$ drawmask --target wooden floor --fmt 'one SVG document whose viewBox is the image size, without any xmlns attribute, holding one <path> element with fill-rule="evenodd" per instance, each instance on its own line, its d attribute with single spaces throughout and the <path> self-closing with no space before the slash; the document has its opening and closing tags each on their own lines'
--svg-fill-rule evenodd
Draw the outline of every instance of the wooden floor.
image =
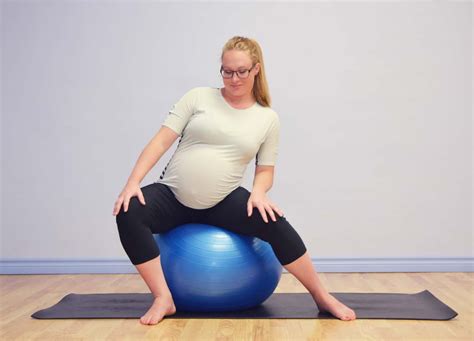
<svg viewBox="0 0 474 341">
<path fill-rule="evenodd" d="M 410 320 L 367 320 L 343 321 L 336 319 L 300 319 L 241 319 L 177 319 L 167 318 L 157 325 L 147 326 L 140 324 L 139 319 L 101 319 L 39 320 L 29 317 L 34 311 L 46 308 L 56 303 L 68 293 L 114 293 L 149 292 L 146 285 L 138 274 L 42 275 L 0 275 L 0 340 L 28 340 L 32 339 L 45 340 L 134 340 L 153 339 L 166 340 L 315 340 L 474 340 L 473 332 L 474 320 L 474 273 L 318 273 L 328 292 L 376 292 L 413 293 L 428 289 L 437 297 L 458 312 L 458 316 L 448 321 Z M 305 292 L 304 287 L 290 274 L 284 273 L 275 292 Z"/>
</svg>

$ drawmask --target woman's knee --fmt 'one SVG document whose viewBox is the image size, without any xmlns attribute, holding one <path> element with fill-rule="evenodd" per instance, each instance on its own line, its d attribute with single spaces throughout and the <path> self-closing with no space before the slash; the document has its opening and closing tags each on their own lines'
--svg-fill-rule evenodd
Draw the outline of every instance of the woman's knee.
<svg viewBox="0 0 474 341">
<path fill-rule="evenodd" d="M 271 242 L 272 239 L 277 238 L 282 234 L 282 231 L 287 227 L 283 223 L 281 217 L 276 216 L 276 221 L 274 221 L 267 215 L 268 219 L 268 223 L 265 222 L 261 216 L 259 211 L 255 207 L 252 216 L 255 215 L 259 220 L 257 224 L 254 223 L 252 224 L 254 231 L 255 236 L 267 242 Z"/>
<path fill-rule="evenodd" d="M 306 247 L 304 242 L 298 233 L 284 217 L 279 217 L 270 228 L 270 232 L 265 237 L 272 247 L 275 253 L 282 265 L 285 265 L 298 258 L 306 252 Z"/>
<path fill-rule="evenodd" d="M 275 214 L 276 221 L 274 221 L 270 218 L 268 218 L 268 223 L 262 222 L 260 231 L 259 231 L 263 238 L 262 239 L 267 241 L 271 241 L 272 239 L 285 240 L 285 239 L 299 237 L 296 231 L 289 223 L 283 215 L 283 217 Z"/>
<path fill-rule="evenodd" d="M 137 221 L 137 219 L 143 218 L 143 205 L 139 201 L 137 197 L 132 197 L 129 202 L 128 207 L 126 212 L 124 211 L 124 207 L 123 203 L 116 218 L 117 225 L 119 229 L 123 229 L 134 224 L 132 223 Z"/>
</svg>

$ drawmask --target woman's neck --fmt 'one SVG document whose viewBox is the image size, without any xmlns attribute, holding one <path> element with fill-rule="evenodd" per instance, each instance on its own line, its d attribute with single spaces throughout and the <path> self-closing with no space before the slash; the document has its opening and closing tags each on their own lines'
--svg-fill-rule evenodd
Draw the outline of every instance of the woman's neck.
<svg viewBox="0 0 474 341">
<path fill-rule="evenodd" d="M 252 92 L 246 95 L 240 96 L 232 96 L 228 94 L 225 90 L 225 88 L 222 88 L 221 92 L 225 99 L 229 102 L 236 106 L 244 106 L 246 105 L 255 103 L 255 99 Z"/>
</svg>

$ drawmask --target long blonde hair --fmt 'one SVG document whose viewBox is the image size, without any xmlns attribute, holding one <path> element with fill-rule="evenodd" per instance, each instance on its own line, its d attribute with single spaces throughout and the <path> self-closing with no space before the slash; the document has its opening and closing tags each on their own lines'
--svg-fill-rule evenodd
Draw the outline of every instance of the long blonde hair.
<svg viewBox="0 0 474 341">
<path fill-rule="evenodd" d="M 259 62 L 260 66 L 259 73 L 255 77 L 254 85 L 252 90 L 257 102 L 261 105 L 267 107 L 271 107 L 271 100 L 266 77 L 262 51 L 256 40 L 250 38 L 239 36 L 234 36 L 226 42 L 222 50 L 221 61 L 222 62 L 225 51 L 233 50 L 246 51 L 252 61 L 252 66 Z"/>
</svg>

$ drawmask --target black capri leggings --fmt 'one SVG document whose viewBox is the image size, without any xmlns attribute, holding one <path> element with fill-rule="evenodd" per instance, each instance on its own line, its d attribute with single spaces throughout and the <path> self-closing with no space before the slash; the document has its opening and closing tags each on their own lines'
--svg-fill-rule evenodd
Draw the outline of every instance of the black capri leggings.
<svg viewBox="0 0 474 341">
<path fill-rule="evenodd" d="M 250 194 L 248 190 L 240 186 L 233 191 L 215 206 L 205 209 L 195 209 L 185 206 L 178 201 L 169 187 L 161 183 L 153 183 L 141 188 L 146 204 L 142 206 L 137 197 L 131 197 L 127 212 L 123 212 L 123 204 L 116 218 L 120 238 L 123 248 L 134 265 L 143 263 L 159 256 L 160 252 L 157 244 L 152 234 L 164 233 L 180 225 L 188 223 L 201 223 L 221 227 L 237 233 L 262 239 L 270 244 L 277 258 L 282 265 L 288 264 L 302 256 L 306 251 L 306 247 L 298 234 L 285 218 L 280 216 L 275 212 L 276 221 L 273 221 L 267 211 L 268 223 L 264 221 L 258 209 L 254 207 L 252 215 L 248 218 L 247 209 L 247 204 Z"/>
</svg>

